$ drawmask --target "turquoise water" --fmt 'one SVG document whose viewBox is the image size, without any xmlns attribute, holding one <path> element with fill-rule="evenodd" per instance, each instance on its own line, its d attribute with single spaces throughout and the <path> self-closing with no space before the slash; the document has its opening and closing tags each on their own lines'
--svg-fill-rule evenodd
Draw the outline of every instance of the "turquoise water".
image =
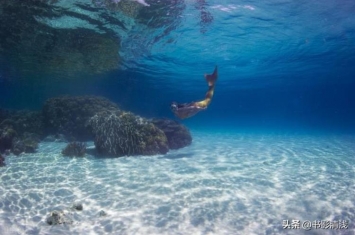
<svg viewBox="0 0 355 235">
<path fill-rule="evenodd" d="M 65 145 L 64 143 L 42 143 L 37 154 L 8 158 L 10 167 L 2 171 L 0 188 L 1 193 L 1 234 L 197 234 L 354 234 L 354 186 L 355 168 L 353 163 L 355 154 L 354 142 L 355 137 L 347 135 L 305 135 L 271 134 L 224 132 L 209 132 L 193 131 L 194 141 L 191 146 L 154 157 L 107 158 L 99 159 L 90 155 L 74 159 L 61 156 L 60 151 Z M 302 229 L 282 229 L 283 220 L 322 220 L 326 221 L 343 220 L 349 221 L 348 229 L 313 229 L 309 231 Z M 54 209 L 67 210 L 75 220 L 74 225 L 64 226 L 48 226 L 43 219 Z M 80 212 L 71 211 L 69 207 L 76 201 L 83 203 L 84 210 Z M 108 216 L 98 217 L 100 210 L 104 210 Z"/>
<path fill-rule="evenodd" d="M 138 22 L 102 7 L 98 8 L 87 0 L 78 1 L 58 1 L 54 6 L 65 10 L 60 17 L 50 18 L 47 14 L 36 18 L 36 23 L 40 22 L 56 32 L 63 30 L 87 30 L 94 32 L 109 32 L 107 36 L 119 40 L 121 61 L 116 68 L 104 73 L 93 73 L 88 69 L 79 70 L 85 65 L 79 64 L 72 68 L 68 64 L 79 63 L 85 54 L 76 53 L 77 47 L 72 47 L 65 55 L 57 54 L 57 49 L 37 55 L 35 50 L 21 65 L 16 64 L 18 58 L 10 57 L 27 51 L 15 45 L 4 44 L 0 62 L 1 82 L 0 91 L 2 95 L 0 105 L 7 108 L 19 108 L 40 109 L 47 98 L 63 94 L 93 94 L 105 96 L 120 104 L 125 108 L 145 116 L 174 118 L 168 107 L 172 101 L 185 102 L 202 99 L 207 89 L 203 74 L 212 72 L 215 64 L 219 66 L 219 77 L 213 102 L 208 112 L 201 113 L 200 118 L 187 120 L 192 126 L 200 124 L 216 126 L 222 120 L 237 128 L 288 128 L 326 129 L 347 131 L 355 129 L 354 123 L 355 113 L 352 105 L 355 101 L 354 91 L 355 87 L 354 72 L 355 18 L 353 1 L 344 1 L 340 2 L 334 0 L 318 1 L 292 1 L 276 0 L 264 2 L 256 1 L 235 2 L 226 0 L 220 1 L 166 1 L 167 6 L 161 14 L 145 16 Z M 39 58 L 37 63 L 31 64 L 33 55 L 40 57 L 68 57 L 66 63 L 51 67 Z M 85 32 L 77 32 L 77 38 L 73 37 L 74 42 L 92 37 Z M 143 8 L 142 12 L 152 13 L 153 6 Z M 101 55 L 104 65 L 112 60 L 104 60 L 106 51 Z M 203 15 L 211 15 L 213 20 L 206 20 Z M 67 46 L 59 44 L 59 51 Z M 40 45 L 35 40 L 31 47 Z M 70 73 L 78 67 L 79 72 Z M 4 27 L 3 30 L 18 30 Z M 113 20 L 120 19 L 121 25 Z M 12 45 L 14 50 L 6 51 Z M 7 40 L 17 40 L 16 36 Z M 160 3 L 152 0 L 151 3 Z"/>
<path fill-rule="evenodd" d="M 350 0 L 297 1 L 285 0 L 256 1 L 212 0 L 147 0 L 150 6 L 141 6 L 137 1 L 121 0 L 135 5 L 139 12 L 124 12 L 115 1 L 106 0 L 12 1 L 0 1 L 0 18 L 4 23 L 0 25 L 0 109 L 40 110 L 47 99 L 63 95 L 100 95 L 117 103 L 123 109 L 148 118 L 166 118 L 177 120 L 189 128 L 193 139 L 192 145 L 163 155 L 114 158 L 96 157 L 93 142 L 88 142 L 88 152 L 84 158 L 68 158 L 61 155 L 66 143 L 52 142 L 41 142 L 37 153 L 6 156 L 6 167 L 0 167 L 0 234 L 243 234 L 355 234 L 355 108 L 355 2 Z M 206 110 L 189 119 L 178 120 L 170 110 L 171 102 L 189 102 L 203 99 L 208 88 L 203 75 L 212 72 L 216 64 L 220 70 L 212 103 Z M 333 222 L 337 221 L 348 222 L 346 229 L 283 229 L 286 220 Z M 65 210 L 74 223 L 70 225 L 48 226 L 45 219 L 52 210 Z M 74 202 L 82 202 L 84 210 L 80 212 L 70 209 Z M 106 212 L 107 216 L 98 216 L 101 210 Z"/>
</svg>

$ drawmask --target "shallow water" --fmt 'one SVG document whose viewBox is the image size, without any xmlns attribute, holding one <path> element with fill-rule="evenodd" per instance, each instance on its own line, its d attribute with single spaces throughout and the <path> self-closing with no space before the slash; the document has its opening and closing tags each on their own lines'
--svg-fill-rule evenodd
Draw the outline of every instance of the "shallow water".
<svg viewBox="0 0 355 235">
<path fill-rule="evenodd" d="M 185 148 L 172 151 L 165 155 L 113 158 L 95 157 L 92 142 L 85 158 L 67 158 L 60 154 L 66 143 L 41 143 L 37 153 L 6 157 L 7 167 L 0 167 L 0 235 L 25 234 L 143 234 L 234 234 L 239 235 L 260 234 L 355 234 L 355 46 L 355 1 L 351 0 L 294 1 L 290 0 L 248 1 L 239 2 L 228 0 L 145 0 L 152 6 L 135 8 L 136 12 L 127 12 L 115 0 L 35 1 L 3 1 L 0 6 L 0 59 L 0 109 L 27 109 L 41 111 L 47 99 L 63 95 L 99 95 L 117 103 L 120 108 L 146 118 L 175 118 L 170 109 L 171 102 L 186 103 L 203 99 L 208 88 L 202 74 L 211 73 L 217 64 L 219 75 L 211 105 L 204 111 L 182 123 L 192 130 L 193 144 Z M 45 219 L 54 210 L 64 210 L 74 223 L 69 225 L 48 226 Z M 302 228 L 308 221 L 347 222 L 347 228 L 338 229 Z M 282 229 L 287 221 L 302 226 L 297 229 Z M 71 207 L 76 202 L 83 203 L 84 211 L 74 211 Z M 101 210 L 107 212 L 106 216 L 99 216 Z"/>
<path fill-rule="evenodd" d="M 93 149 L 83 158 L 70 158 L 61 156 L 60 152 L 66 143 L 41 143 L 37 154 L 25 154 L 17 157 L 12 155 L 6 158 L 7 167 L 0 168 L 1 179 L 0 184 L 0 234 L 105 234 L 109 233 L 118 234 L 322 234 L 355 234 L 355 202 L 355 166 L 354 162 L 355 150 L 355 135 L 231 133 L 191 131 L 194 138 L 191 146 L 162 155 L 151 157 L 146 156 L 114 158 L 99 158 L 91 155 Z M 313 229 L 309 231 L 302 229 L 282 229 L 283 220 L 318 221 L 348 221 L 348 229 Z M 71 225 L 48 226 L 45 221 L 49 213 L 56 209 L 66 211 L 75 222 Z M 74 202 L 82 202 L 85 210 L 77 212 L 69 209 Z M 108 216 L 99 217 L 100 210 L 104 210 Z"/>
</svg>

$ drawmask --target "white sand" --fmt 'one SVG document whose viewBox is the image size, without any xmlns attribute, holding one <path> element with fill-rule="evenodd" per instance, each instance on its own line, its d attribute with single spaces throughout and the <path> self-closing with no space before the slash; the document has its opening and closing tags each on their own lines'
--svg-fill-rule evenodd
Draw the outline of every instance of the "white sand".
<svg viewBox="0 0 355 235">
<path fill-rule="evenodd" d="M 194 138 L 192 146 L 171 152 L 164 156 L 145 157 L 99 158 L 88 155 L 84 158 L 70 158 L 61 156 L 60 151 L 66 145 L 62 143 L 42 143 L 37 154 L 6 157 L 7 168 L 0 168 L 0 234 L 144 234 L 305 234 L 355 234 L 355 136 L 339 135 L 289 135 L 233 134 L 192 132 Z M 282 230 L 282 220 L 349 220 L 349 228 L 340 230 L 315 229 L 310 232 L 302 229 L 292 230 Z M 66 209 L 75 222 L 73 225 L 64 225 L 50 226 L 45 223 L 46 216 L 55 209 Z M 76 201 L 83 203 L 84 209 L 81 213 L 72 211 L 68 208 Z M 101 209 L 108 213 L 107 217 L 98 217 Z"/>
</svg>

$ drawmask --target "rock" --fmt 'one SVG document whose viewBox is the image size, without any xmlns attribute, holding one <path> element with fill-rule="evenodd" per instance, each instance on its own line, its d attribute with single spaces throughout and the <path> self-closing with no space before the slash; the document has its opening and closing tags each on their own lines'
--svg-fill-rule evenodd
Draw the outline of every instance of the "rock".
<svg viewBox="0 0 355 235">
<path fill-rule="evenodd" d="M 72 224 L 73 222 L 73 220 L 72 219 L 68 217 L 66 213 L 62 211 L 52 211 L 48 217 L 47 216 L 46 222 L 50 225 L 67 224 Z"/>
<path fill-rule="evenodd" d="M 22 110 L 16 111 L 6 111 L 2 110 L 0 116 L 0 153 L 9 149 L 16 149 L 15 152 L 34 152 L 38 145 L 39 140 L 43 133 L 42 117 L 40 112 Z"/>
<path fill-rule="evenodd" d="M 74 97 L 70 96 L 61 96 L 63 97 L 52 98 L 46 101 L 42 109 L 44 125 L 48 134 L 56 135 L 60 134 L 64 134 L 67 139 L 85 141 L 93 139 L 91 131 L 87 129 L 86 122 L 98 112 L 107 111 L 115 111 L 119 112 L 118 106 L 107 99 L 102 97 L 92 96 L 78 96 Z"/>
<path fill-rule="evenodd" d="M 6 126 L 2 128 L 0 128 L 0 152 L 2 152 L 8 150 L 12 148 L 14 138 L 17 136 L 17 132 L 11 127 L 10 126 Z"/>
<path fill-rule="evenodd" d="M 5 159 L 0 153 L 0 167 L 2 167 L 6 166 Z"/>
<path fill-rule="evenodd" d="M 13 154 L 17 155 L 21 155 L 20 154 L 25 152 L 25 147 L 24 143 L 20 140 L 15 140 L 12 147 L 12 150 L 11 150 Z"/>
<path fill-rule="evenodd" d="M 168 143 L 164 132 L 145 119 L 128 112 L 119 113 L 115 112 L 102 112 L 97 114 L 89 120 L 88 124 L 91 128 L 95 136 L 95 140 L 94 141 L 97 151 L 101 154 L 112 156 L 120 156 L 147 155 L 164 154 L 168 152 Z"/>
<path fill-rule="evenodd" d="M 83 209 L 83 205 L 80 203 L 74 203 L 72 207 L 74 209 L 78 211 L 82 211 Z"/>
<path fill-rule="evenodd" d="M 108 215 L 107 214 L 105 211 L 101 210 L 99 213 L 99 217 L 103 217 Z"/>
<path fill-rule="evenodd" d="M 13 141 L 13 143 L 11 151 L 16 155 L 18 155 L 24 152 L 27 153 L 32 153 L 36 152 L 37 148 L 40 141 L 39 137 L 35 134 L 31 133 L 24 133 L 24 135 L 20 138 L 15 138 Z"/>
<path fill-rule="evenodd" d="M 8 110 L 2 112 L 6 112 L 6 116 L 0 117 L 0 128 L 6 127 L 10 127 L 16 131 L 20 137 L 22 135 L 25 133 L 32 133 L 38 135 L 39 137 L 43 137 L 43 132 L 42 113 L 38 111 L 18 110 Z"/>
<path fill-rule="evenodd" d="M 81 157 L 85 155 L 86 149 L 86 143 L 80 142 L 71 142 L 62 150 L 62 154 L 66 156 L 75 157 L 73 156 L 80 157 Z"/>
<path fill-rule="evenodd" d="M 181 124 L 176 121 L 167 119 L 153 119 L 152 122 L 155 125 L 164 132 L 168 140 L 169 148 L 170 149 L 177 149 L 182 148 L 191 144 L 192 140 L 192 139 L 191 135 L 189 131 L 185 126 Z"/>
</svg>

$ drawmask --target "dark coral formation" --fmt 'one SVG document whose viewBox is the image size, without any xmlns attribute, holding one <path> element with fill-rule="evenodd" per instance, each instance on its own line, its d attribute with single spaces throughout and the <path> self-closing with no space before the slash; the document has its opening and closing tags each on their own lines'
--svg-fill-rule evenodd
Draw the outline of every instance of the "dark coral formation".
<svg viewBox="0 0 355 235">
<path fill-rule="evenodd" d="M 2 167 L 6 166 L 5 159 L 0 153 L 0 167 Z"/>
<path fill-rule="evenodd" d="M 95 136 L 95 145 L 99 153 L 112 156 L 152 155 L 157 154 L 165 154 L 168 150 L 168 146 L 167 139 L 164 132 L 151 123 L 140 117 L 127 112 L 120 113 L 114 112 L 103 112 L 96 115 L 90 119 L 89 123 Z"/>
<path fill-rule="evenodd" d="M 0 110 L 0 128 L 7 127 L 9 127 L 13 129 L 18 133 L 33 133 L 38 135 L 41 136 L 43 135 L 43 131 L 42 116 L 41 112 L 36 111 L 20 110 Z"/>
<path fill-rule="evenodd" d="M 8 150 L 12 148 L 14 138 L 17 136 L 17 132 L 12 128 L 9 126 L 2 126 L 4 127 L 0 127 L 0 152 L 5 152 L 3 151 Z"/>
<path fill-rule="evenodd" d="M 86 124 L 88 120 L 98 112 L 107 111 L 119 111 L 118 107 L 117 105 L 102 97 L 90 96 L 79 96 L 75 97 L 67 96 L 52 98 L 46 101 L 42 109 L 44 120 L 44 125 L 46 129 L 46 134 L 64 134 L 69 139 L 73 139 L 83 141 L 93 139 L 92 133 L 87 129 Z"/>
<path fill-rule="evenodd" d="M 93 96 L 79 96 L 75 97 L 63 96 L 62 97 L 52 98 L 46 101 L 41 112 L 23 111 L 10 111 L 0 110 L 0 152 L 11 150 L 16 156 L 22 153 L 31 153 L 35 152 L 41 139 L 45 141 L 87 141 L 94 140 L 97 152 L 104 155 L 113 156 L 123 156 L 165 154 L 170 149 L 176 149 L 184 147 L 190 144 L 192 140 L 191 135 L 187 128 L 175 121 L 166 119 L 158 119 L 148 120 L 128 112 L 121 111 L 117 105 L 105 98 Z M 83 142 L 70 142 L 62 152 L 65 156 L 84 156 L 87 148 Z M 46 139 L 43 137 L 49 135 Z"/>
<path fill-rule="evenodd" d="M 85 155 L 86 149 L 86 144 L 82 142 L 71 142 L 62 150 L 62 154 L 66 156 L 75 157 L 81 157 Z"/>
<path fill-rule="evenodd" d="M 16 111 L 0 110 L 0 152 L 11 149 L 13 153 L 17 155 L 24 152 L 29 153 L 35 152 L 38 146 L 39 141 L 43 134 L 42 116 L 40 112 L 28 111 Z"/>
<path fill-rule="evenodd" d="M 169 148 L 172 149 L 177 149 L 182 148 L 191 144 L 192 140 L 192 139 L 191 135 L 189 131 L 185 126 L 181 124 L 176 121 L 167 119 L 153 119 L 152 122 L 155 125 L 164 132 L 168 140 Z"/>
<path fill-rule="evenodd" d="M 23 134 L 21 138 L 14 138 L 12 145 L 11 151 L 16 155 L 18 155 L 22 153 L 33 153 L 37 150 L 40 139 L 38 135 L 31 133 L 27 133 L 27 132 Z"/>
</svg>

